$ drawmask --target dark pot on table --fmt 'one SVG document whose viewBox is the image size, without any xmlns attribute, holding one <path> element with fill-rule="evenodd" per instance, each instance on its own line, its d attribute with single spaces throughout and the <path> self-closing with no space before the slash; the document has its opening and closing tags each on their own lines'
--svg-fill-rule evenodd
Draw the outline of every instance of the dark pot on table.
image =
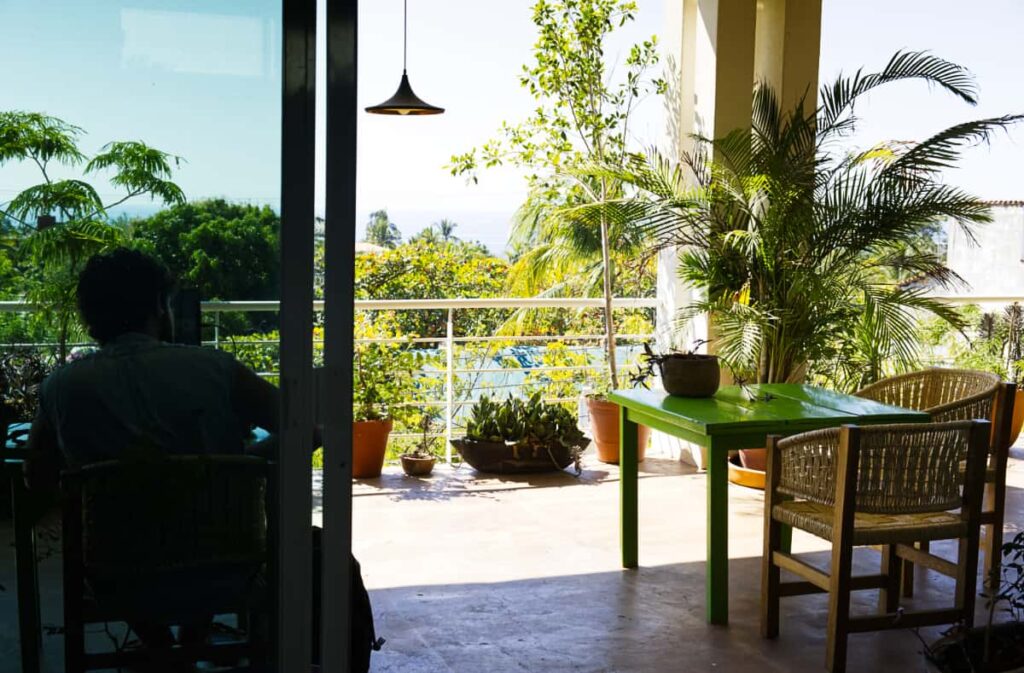
<svg viewBox="0 0 1024 673">
<path fill-rule="evenodd" d="M 665 356 L 659 363 L 663 387 L 670 395 L 693 398 L 712 397 L 719 388 L 721 375 L 719 362 L 717 356 L 701 354 L 687 354 L 677 353 Z"/>
</svg>

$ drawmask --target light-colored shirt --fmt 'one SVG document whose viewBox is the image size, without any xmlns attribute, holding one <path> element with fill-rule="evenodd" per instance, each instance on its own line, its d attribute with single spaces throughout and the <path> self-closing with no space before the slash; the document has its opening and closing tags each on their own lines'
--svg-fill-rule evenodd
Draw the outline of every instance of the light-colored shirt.
<svg viewBox="0 0 1024 673">
<path fill-rule="evenodd" d="M 164 343 L 144 334 L 130 333 L 119 337 L 98 351 L 58 368 L 44 382 L 41 391 L 41 407 L 56 435 L 58 444 L 70 466 L 122 457 L 134 450 L 160 450 L 173 454 L 218 454 L 241 453 L 249 428 L 247 423 L 237 416 L 234 386 L 239 365 L 231 355 L 217 350 Z"/>
</svg>

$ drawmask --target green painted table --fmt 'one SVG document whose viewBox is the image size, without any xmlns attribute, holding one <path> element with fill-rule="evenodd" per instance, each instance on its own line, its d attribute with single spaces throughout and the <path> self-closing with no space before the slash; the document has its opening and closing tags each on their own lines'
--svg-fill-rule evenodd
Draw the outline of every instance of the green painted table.
<svg viewBox="0 0 1024 673">
<path fill-rule="evenodd" d="M 761 384 L 747 387 L 758 398 L 756 402 L 738 386 L 724 386 L 711 398 L 684 398 L 671 396 L 661 391 L 636 390 L 616 391 L 607 399 L 620 405 L 620 513 L 622 562 L 625 568 L 638 566 L 638 512 L 637 425 L 641 424 L 707 448 L 707 525 L 706 614 L 710 624 L 728 623 L 728 451 L 736 449 L 764 447 L 769 434 L 785 435 L 844 424 L 927 422 L 931 419 L 926 413 L 883 404 L 811 386 L 794 384 Z M 767 402 L 759 398 L 766 393 L 772 396 Z"/>
</svg>

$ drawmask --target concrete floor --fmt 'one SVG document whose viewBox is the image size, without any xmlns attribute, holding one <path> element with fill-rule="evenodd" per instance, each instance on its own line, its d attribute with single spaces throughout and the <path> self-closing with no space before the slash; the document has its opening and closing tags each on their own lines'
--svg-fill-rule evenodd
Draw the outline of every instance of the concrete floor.
<svg viewBox="0 0 1024 673">
<path fill-rule="evenodd" d="M 617 468 L 588 459 L 580 478 L 567 473 L 515 478 L 480 477 L 470 469 L 440 469 L 429 480 L 406 478 L 398 468 L 388 468 L 382 478 L 357 482 L 354 501 L 354 545 L 374 605 L 378 632 L 388 643 L 373 659 L 376 673 L 500 673 L 520 671 L 652 673 L 686 671 L 823 671 L 827 600 L 822 596 L 783 599 L 782 636 L 766 642 L 758 634 L 762 508 L 761 492 L 730 486 L 730 626 L 713 628 L 704 622 L 704 475 L 672 459 L 652 456 L 641 465 L 640 569 L 625 571 L 618 566 Z M 921 642 L 909 631 L 851 636 L 849 671 L 928 671 Z M 18 670 L 12 549 L 0 562 L 0 673 Z M 58 543 L 44 534 L 41 547 L 54 553 L 41 563 L 44 626 L 61 624 Z M 1011 463 L 1007 532 L 1011 534 L 1024 525 L 1024 450 L 1016 449 Z M 951 598 L 952 581 L 930 573 L 918 579 L 918 595 L 908 606 L 940 605 Z M 793 550 L 807 552 L 812 560 L 827 562 L 826 544 L 797 532 Z M 44 635 L 46 671 L 62 671 L 61 636 Z M 866 549 L 857 556 L 860 572 L 877 572 L 877 555 Z M 855 609 L 866 613 L 875 609 L 876 592 L 860 592 Z M 10 523 L 0 523 L 0 546 L 10 548 Z M 920 635 L 932 641 L 941 629 L 926 629 Z"/>
</svg>

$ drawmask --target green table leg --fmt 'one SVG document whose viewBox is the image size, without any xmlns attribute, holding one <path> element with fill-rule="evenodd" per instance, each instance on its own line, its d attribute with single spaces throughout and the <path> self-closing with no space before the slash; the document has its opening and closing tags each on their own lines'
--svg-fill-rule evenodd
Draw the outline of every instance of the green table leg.
<svg viewBox="0 0 1024 673">
<path fill-rule="evenodd" d="M 780 532 L 780 550 L 784 553 L 791 554 L 792 536 L 792 527 L 787 525 L 782 525 Z"/>
<path fill-rule="evenodd" d="M 620 406 L 620 454 L 619 458 L 620 476 L 620 542 L 623 567 L 634 568 L 638 566 L 638 432 L 637 424 L 627 419 L 627 409 Z"/>
<path fill-rule="evenodd" d="M 713 438 L 708 446 L 707 487 L 707 530 L 706 611 L 708 623 L 726 625 L 728 621 L 728 482 L 727 451 L 716 449 Z"/>
</svg>

